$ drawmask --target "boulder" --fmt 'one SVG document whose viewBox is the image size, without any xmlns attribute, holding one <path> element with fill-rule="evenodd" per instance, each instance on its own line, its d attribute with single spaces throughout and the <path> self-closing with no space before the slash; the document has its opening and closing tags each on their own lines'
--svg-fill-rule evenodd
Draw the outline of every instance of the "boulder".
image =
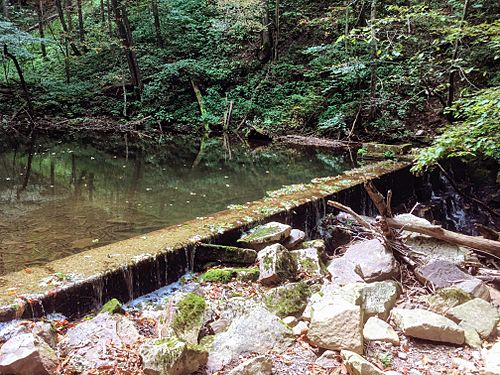
<svg viewBox="0 0 500 375">
<path fill-rule="evenodd" d="M 259 274 L 259 282 L 265 285 L 271 285 L 286 281 L 295 277 L 297 267 L 294 259 L 288 250 L 280 244 L 276 244 L 265 247 L 258 255 L 260 276 Z"/>
<path fill-rule="evenodd" d="M 279 242 L 286 240 L 290 235 L 292 229 L 290 225 L 283 224 L 276 222 L 270 222 L 264 225 L 260 225 L 251 230 L 248 234 L 243 235 L 238 241 L 254 249 L 259 250 L 272 243 Z"/>
<path fill-rule="evenodd" d="M 447 317 L 457 323 L 463 322 L 472 327 L 477 331 L 481 338 L 485 339 L 496 333 L 496 329 L 499 319 L 498 310 L 489 303 L 480 298 L 477 298 L 452 308 L 446 313 L 446 317 Z"/>
<path fill-rule="evenodd" d="M 296 325 L 297 325 L 298 321 L 296 317 L 294 316 L 288 316 L 282 319 L 285 324 L 292 328 Z"/>
<path fill-rule="evenodd" d="M 396 274 L 397 270 L 397 263 L 391 251 L 388 251 L 380 241 L 376 239 L 366 240 L 355 243 L 349 246 L 343 257 L 335 260 L 328 266 L 328 270 L 332 276 L 332 281 L 343 286 L 348 283 L 364 281 L 369 282 L 387 280 Z"/>
<path fill-rule="evenodd" d="M 363 320 L 361 308 L 340 298 L 332 299 L 326 297 L 312 305 L 311 322 L 309 328 L 308 337 L 314 344 L 322 348 L 333 350 L 349 349 L 360 354 L 363 350 L 363 345 L 362 328 Z"/>
<path fill-rule="evenodd" d="M 282 354 L 293 342 L 293 335 L 291 331 L 279 318 L 264 307 L 258 306 L 244 315 L 233 320 L 227 331 L 215 336 L 212 348 L 209 354 L 208 363 L 208 370 L 213 372 L 219 370 L 225 365 L 238 358 L 252 353 L 265 354 L 272 350 Z"/>
<path fill-rule="evenodd" d="M 326 350 L 315 362 L 316 365 L 321 367 L 325 369 L 339 368 L 341 366 L 339 354 L 336 352 L 330 350 Z"/>
<path fill-rule="evenodd" d="M 207 269 L 206 264 L 219 264 L 241 266 L 249 266 L 255 263 L 257 252 L 253 249 L 242 248 L 231 246 L 213 244 L 199 243 L 196 247 L 194 258 L 194 266 L 196 270 Z"/>
<path fill-rule="evenodd" d="M 428 263 L 415 269 L 415 274 L 421 283 L 425 285 L 431 285 L 437 289 L 453 286 L 473 295 L 479 298 L 489 300 L 489 291 L 485 284 L 480 280 L 460 270 L 454 263 L 444 260 L 435 260 Z"/>
<path fill-rule="evenodd" d="M 372 341 L 379 341 L 392 343 L 394 345 L 399 346 L 400 342 L 398 335 L 395 331 L 389 324 L 382 320 L 376 317 L 370 317 L 365 324 L 363 330 L 363 335 L 365 340 Z"/>
<path fill-rule="evenodd" d="M 245 361 L 236 367 L 227 374 L 229 375 L 272 375 L 272 370 L 273 364 L 271 359 L 265 356 L 256 356 L 258 357 L 251 358 Z"/>
<path fill-rule="evenodd" d="M 45 341 L 52 349 L 56 349 L 57 345 L 57 334 L 55 330 L 50 323 L 40 321 L 36 323 L 31 331 L 34 335 L 39 337 Z"/>
<path fill-rule="evenodd" d="M 364 285 L 362 291 L 362 308 L 364 312 L 364 317 L 365 321 L 371 317 L 376 316 L 383 320 L 387 320 L 388 317 L 391 310 L 394 306 L 401 292 L 401 288 L 397 282 L 390 280 L 386 281 L 376 282 Z"/>
<path fill-rule="evenodd" d="M 314 239 L 316 240 L 311 240 L 303 242 L 301 248 L 304 249 L 311 248 L 315 248 L 323 259 L 326 249 L 325 241 L 322 239 Z"/>
<path fill-rule="evenodd" d="M 181 296 L 181 297 L 175 304 L 174 309 L 169 302 L 163 315 L 160 319 L 159 329 L 160 337 L 168 337 L 174 335 L 194 345 L 198 343 L 198 337 L 203 324 L 203 320 L 206 307 L 205 299 L 197 294 L 193 293 L 188 293 Z"/>
<path fill-rule="evenodd" d="M 405 335 L 427 340 L 441 342 L 446 342 L 454 344 L 464 344 L 464 330 L 451 320 L 433 312 L 421 309 L 406 309 L 394 308 L 391 313 L 392 318 Z"/>
<path fill-rule="evenodd" d="M 310 276 L 322 276 L 323 272 L 321 261 L 319 255 L 318 250 L 314 248 L 306 248 L 308 249 L 303 249 L 291 251 L 290 253 L 293 257 L 297 265 L 297 272 L 306 274 Z"/>
<path fill-rule="evenodd" d="M 481 375 L 500 375 L 500 342 L 496 342 L 489 350 L 483 350 L 482 354 L 484 365 L 483 369 L 481 369 Z"/>
<path fill-rule="evenodd" d="M 147 341 L 140 346 L 139 353 L 143 361 L 142 366 L 143 370 L 146 375 L 182 375 L 192 373 L 207 362 L 208 353 L 204 348 L 198 345 L 193 346 L 175 337 L 170 337 L 165 339 L 156 339 Z"/>
<path fill-rule="evenodd" d="M 311 290 L 309 286 L 303 282 L 296 283 L 291 283 L 271 289 L 264 295 L 264 302 L 267 308 L 278 316 L 281 317 L 285 317 L 289 315 L 300 316 L 306 307 L 308 298 L 311 294 Z"/>
<path fill-rule="evenodd" d="M 70 357 L 70 365 L 76 368 L 92 368 L 109 365 L 112 360 L 103 358 L 102 354 L 106 351 L 106 347 L 111 343 L 118 347 L 124 344 L 133 344 L 138 340 L 140 336 L 132 321 L 122 315 L 118 314 L 109 315 L 108 313 L 99 314 L 92 319 L 81 323 L 69 329 L 64 338 L 58 345 L 61 354 Z"/>
<path fill-rule="evenodd" d="M 357 353 L 347 350 L 342 350 L 340 353 L 344 364 L 348 371 L 352 375 L 382 375 L 385 373 L 376 367 L 376 366 L 369 362 Z"/>
<path fill-rule="evenodd" d="M 28 375 L 49 375 L 54 374 L 58 365 L 58 359 L 55 351 L 41 338 L 31 333 L 23 333 L 9 339 L 0 349 L 0 374 Z"/>
<path fill-rule="evenodd" d="M 428 306 L 430 310 L 437 313 L 441 315 L 445 315 L 448 310 L 454 307 L 464 303 L 473 299 L 472 295 L 466 292 L 459 288 L 454 287 L 445 288 L 439 289 L 433 294 L 429 296 L 425 299 Z"/>
<path fill-rule="evenodd" d="M 305 232 L 298 229 L 292 229 L 290 233 L 290 235 L 283 243 L 283 244 L 286 248 L 290 250 L 294 249 L 300 245 L 304 240 L 306 235 Z"/>
<path fill-rule="evenodd" d="M 475 349 L 481 348 L 482 342 L 482 341 L 479 335 L 474 327 L 464 322 L 462 322 L 458 324 L 464 331 L 464 336 L 465 344 L 472 348 L 477 348 Z"/>
</svg>

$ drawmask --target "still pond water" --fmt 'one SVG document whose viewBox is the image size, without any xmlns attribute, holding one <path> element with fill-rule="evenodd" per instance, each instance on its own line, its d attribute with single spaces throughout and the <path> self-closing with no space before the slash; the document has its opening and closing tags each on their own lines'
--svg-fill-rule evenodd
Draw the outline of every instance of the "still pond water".
<svg viewBox="0 0 500 375">
<path fill-rule="evenodd" d="M 288 184 L 309 182 L 312 178 L 339 174 L 350 167 L 345 157 L 318 150 L 301 150 L 274 145 L 252 147 L 239 143 L 232 143 L 229 148 L 221 139 L 210 139 L 206 142 L 203 153 L 199 155 L 199 143 L 184 138 L 159 147 L 130 151 L 127 157 L 124 147 L 117 147 L 115 152 L 104 152 L 85 144 L 38 141 L 31 152 L 27 146 L 0 148 L 0 274 L 38 265 L 94 247 L 110 243 L 225 209 L 228 205 L 239 204 L 264 197 L 267 191 L 276 189 Z"/>
</svg>

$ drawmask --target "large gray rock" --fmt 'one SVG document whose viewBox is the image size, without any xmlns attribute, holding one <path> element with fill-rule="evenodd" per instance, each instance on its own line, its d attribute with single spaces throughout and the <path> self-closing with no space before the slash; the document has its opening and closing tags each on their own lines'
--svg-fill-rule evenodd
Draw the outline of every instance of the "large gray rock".
<svg viewBox="0 0 500 375">
<path fill-rule="evenodd" d="M 304 240 L 306 235 L 305 232 L 298 229 L 292 229 L 290 233 L 290 235 L 283 243 L 283 244 L 287 249 L 291 250 L 298 247 Z"/>
<path fill-rule="evenodd" d="M 394 308 L 391 313 L 392 318 L 405 335 L 418 338 L 432 341 L 453 343 L 454 344 L 464 344 L 464 330 L 451 320 L 430 311 L 419 309 L 406 309 Z"/>
<path fill-rule="evenodd" d="M 143 370 L 146 375 L 181 375 L 193 373 L 200 367 L 206 363 L 208 356 L 208 352 L 203 348 L 199 346 L 192 346 L 185 342 L 175 337 L 170 337 L 165 339 L 160 339 L 150 340 L 142 344 L 139 349 L 139 353 L 143 361 L 142 366 Z"/>
<path fill-rule="evenodd" d="M 457 323 L 463 322 L 472 327 L 477 331 L 481 338 L 485 339 L 496 333 L 496 329 L 499 319 L 498 310 L 489 303 L 480 298 L 477 298 L 454 307 L 447 311 L 446 316 Z"/>
<path fill-rule="evenodd" d="M 482 355 L 484 364 L 484 368 L 480 370 L 482 375 L 500 375 L 500 342 L 496 342 L 489 350 L 483 350 Z"/>
<path fill-rule="evenodd" d="M 272 370 L 273 364 L 271 358 L 264 356 L 256 356 L 258 357 L 251 358 L 245 361 L 236 367 L 227 374 L 229 375 L 272 375 Z"/>
<path fill-rule="evenodd" d="M 394 329 L 390 325 L 384 321 L 376 317 L 372 317 L 367 320 L 364 326 L 363 331 L 363 335 L 365 340 L 370 341 L 376 341 L 389 342 L 394 345 L 399 346 L 400 341 L 398 336 Z"/>
<path fill-rule="evenodd" d="M 304 310 L 307 304 L 308 297 L 311 295 L 311 289 L 306 283 L 302 282 L 291 283 L 270 289 L 264 296 L 264 301 L 268 309 L 280 317 L 285 317 L 290 315 L 299 316 Z"/>
<path fill-rule="evenodd" d="M 349 246 L 343 257 L 335 260 L 328 266 L 328 270 L 332 276 L 332 282 L 343 285 L 348 283 L 364 281 L 369 282 L 387 280 L 396 274 L 397 270 L 397 264 L 392 252 L 388 251 L 381 242 L 376 239 L 360 241 Z"/>
<path fill-rule="evenodd" d="M 69 357 L 71 366 L 77 368 L 92 368 L 109 365 L 112 361 L 102 356 L 109 344 L 113 344 L 118 347 L 124 344 L 133 344 L 138 340 L 140 336 L 132 321 L 122 315 L 118 314 L 109 315 L 108 313 L 103 313 L 98 315 L 91 320 L 85 321 L 68 330 L 65 337 L 58 345 L 61 354 Z"/>
<path fill-rule="evenodd" d="M 460 270 L 454 263 L 444 260 L 434 260 L 429 263 L 415 269 L 415 274 L 421 283 L 427 285 L 431 285 L 436 289 L 454 286 L 481 299 L 490 300 L 489 291 L 485 284 L 480 280 Z"/>
<path fill-rule="evenodd" d="M 300 274 L 306 274 L 310 276 L 322 276 L 323 272 L 322 266 L 319 254 L 317 249 L 313 248 L 306 248 L 308 249 L 303 249 L 291 251 L 290 253 L 293 257 L 297 265 L 297 272 Z"/>
<path fill-rule="evenodd" d="M 160 337 L 169 337 L 174 335 L 184 340 L 193 345 L 198 343 L 198 337 L 203 324 L 203 320 L 206 307 L 205 299 L 200 295 L 193 293 L 182 294 L 175 304 L 168 303 L 164 312 L 160 319 L 159 327 Z"/>
<path fill-rule="evenodd" d="M 358 354 L 354 352 L 346 350 L 342 350 L 341 354 L 344 364 L 348 371 L 352 375 L 382 375 L 385 373 L 380 370 L 374 365 L 368 361 Z"/>
<path fill-rule="evenodd" d="M 362 291 L 362 308 L 364 312 L 364 316 L 365 322 L 369 317 L 376 316 L 383 320 L 387 320 L 390 312 L 396 303 L 401 291 L 401 289 L 398 283 L 389 279 L 388 281 L 377 282 L 364 285 Z"/>
<path fill-rule="evenodd" d="M 57 345 L 57 334 L 55 330 L 50 323 L 39 321 L 34 326 L 32 330 L 33 334 L 43 339 L 52 349 L 56 349 Z"/>
<path fill-rule="evenodd" d="M 290 329 L 275 315 L 263 307 L 257 307 L 246 314 L 232 321 L 227 331 L 215 336 L 212 348 L 209 355 L 207 367 L 209 371 L 216 371 L 240 356 L 248 355 L 252 353 L 265 354 L 270 351 L 283 352 L 293 343 L 293 335 Z"/>
<path fill-rule="evenodd" d="M 238 241 L 252 248 L 259 250 L 271 243 L 284 241 L 289 237 L 292 229 L 291 226 L 277 222 L 270 222 L 263 225 L 258 226 L 253 229 L 247 234 L 242 236 Z"/>
<path fill-rule="evenodd" d="M 258 255 L 260 276 L 259 274 L 259 282 L 265 285 L 271 285 L 286 281 L 295 277 L 297 267 L 295 261 L 290 252 L 286 248 L 279 244 L 276 244 L 265 247 Z"/>
<path fill-rule="evenodd" d="M 308 334 L 308 337 L 313 343 L 322 348 L 336 350 L 347 349 L 361 354 L 363 350 L 363 341 L 362 330 L 363 320 L 361 308 L 340 298 L 330 299 L 326 297 L 317 302 L 312 306 L 311 321 Z"/>
<path fill-rule="evenodd" d="M 464 322 L 459 323 L 459 325 L 463 330 L 464 328 L 464 334 L 465 344 L 472 348 L 477 348 L 475 349 L 481 348 L 482 342 L 482 341 L 479 335 L 474 327 Z"/>
<path fill-rule="evenodd" d="M 54 374 L 58 364 L 57 356 L 54 350 L 41 338 L 31 333 L 23 333 L 9 339 L 0 349 L 0 374 L 28 375 L 49 375 Z"/>
</svg>

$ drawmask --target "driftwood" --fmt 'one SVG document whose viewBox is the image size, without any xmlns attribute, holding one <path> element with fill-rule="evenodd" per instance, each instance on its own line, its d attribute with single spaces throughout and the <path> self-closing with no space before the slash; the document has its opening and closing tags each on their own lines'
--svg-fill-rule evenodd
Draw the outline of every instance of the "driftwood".
<svg viewBox="0 0 500 375">
<path fill-rule="evenodd" d="M 500 242 L 483 238 L 484 237 L 470 236 L 458 233 L 447 230 L 437 225 L 428 225 L 399 221 L 393 218 L 387 218 L 386 220 L 389 227 L 396 229 L 401 229 L 426 235 L 454 244 L 465 246 L 476 249 L 499 256 L 500 256 Z"/>
</svg>

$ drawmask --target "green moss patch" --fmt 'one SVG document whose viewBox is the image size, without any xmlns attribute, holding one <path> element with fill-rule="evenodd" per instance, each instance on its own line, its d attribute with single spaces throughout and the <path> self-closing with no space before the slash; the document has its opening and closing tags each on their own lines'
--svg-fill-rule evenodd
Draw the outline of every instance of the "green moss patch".
<svg viewBox="0 0 500 375">
<path fill-rule="evenodd" d="M 292 283 L 275 288 L 266 293 L 264 300 L 265 303 L 268 308 L 277 315 L 281 317 L 292 315 L 296 316 L 302 313 L 306 306 L 308 298 L 312 294 L 310 287 L 306 284 L 302 282 Z"/>
<path fill-rule="evenodd" d="M 194 293 L 187 293 L 176 305 L 176 312 L 172 323 L 172 327 L 175 332 L 183 332 L 198 324 L 201 320 L 206 307 L 206 303 L 204 298 Z"/>
<path fill-rule="evenodd" d="M 100 313 L 104 313 L 106 312 L 110 314 L 114 314 L 116 313 L 123 314 L 125 311 L 122 306 L 120 302 L 120 301 L 115 298 L 109 300 L 102 308 L 100 312 Z"/>
<path fill-rule="evenodd" d="M 259 274 L 259 270 L 256 268 L 223 268 L 219 269 L 212 269 L 208 271 L 201 275 L 200 279 L 203 281 L 211 282 L 228 283 L 234 278 L 244 281 L 257 281 Z"/>
</svg>

